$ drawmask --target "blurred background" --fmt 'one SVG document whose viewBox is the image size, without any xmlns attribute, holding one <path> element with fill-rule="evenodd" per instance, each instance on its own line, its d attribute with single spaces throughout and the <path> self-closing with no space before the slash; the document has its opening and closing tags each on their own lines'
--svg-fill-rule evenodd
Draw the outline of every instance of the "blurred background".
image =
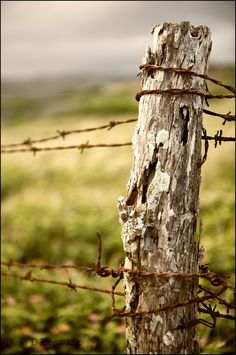
<svg viewBox="0 0 236 355">
<path fill-rule="evenodd" d="M 152 46 L 151 27 L 164 22 L 190 21 L 192 25 L 206 25 L 211 29 L 213 45 L 209 65 L 209 75 L 230 85 L 234 85 L 235 39 L 235 1 L 1 1 L 1 43 L 2 103 L 1 108 L 2 144 L 20 142 L 28 138 L 40 138 L 55 134 L 57 129 L 68 130 L 102 125 L 114 120 L 137 118 L 138 105 L 134 97 L 139 88 L 138 67 L 148 45 Z M 65 151 L 43 152 L 34 156 L 30 153 L 2 154 L 2 260 L 23 262 L 76 263 L 80 265 L 93 265 L 96 257 L 96 231 L 101 234 L 103 242 L 103 264 L 115 268 L 124 259 L 116 203 L 118 196 L 125 195 L 132 162 L 132 151 L 130 147 L 88 150 L 81 154 L 77 151 Z M 102 321 L 111 314 L 111 301 L 109 296 L 82 291 L 76 294 L 59 286 L 34 284 L 4 277 L 2 291 L 2 354 L 18 353 L 119 354 L 126 352 L 124 319 L 115 319 L 109 322 Z M 234 143 L 224 143 L 215 149 L 213 142 L 209 147 L 208 158 L 202 169 L 202 182 L 200 199 L 203 222 L 202 244 L 205 249 L 204 263 L 209 263 L 212 270 L 234 275 Z M 219 319 L 216 328 L 212 329 L 199 325 L 201 354 L 229 354 L 234 349 L 233 322 Z M 117 143 L 130 141 L 134 131 L 135 123 L 118 126 L 109 131 L 100 131 L 68 136 L 65 140 L 45 143 L 40 146 L 92 143 Z M 33 276 L 52 278 L 56 280 L 68 280 L 68 276 L 76 283 L 101 286 L 101 279 L 92 275 L 79 274 L 73 270 L 57 272 L 34 270 Z M 221 128 L 225 136 L 234 136 L 233 122 L 223 125 L 219 117 L 204 116 L 204 126 L 212 136 Z M 39 344 L 32 347 L 31 338 L 41 339 L 45 337 L 56 339 L 78 339 L 79 346 L 55 344 L 47 348 Z M 234 112 L 234 100 L 212 100 L 210 110 L 222 113 Z M 216 94 L 223 93 L 224 89 L 209 84 L 210 90 Z M 103 280 L 102 287 L 111 287 L 111 282 Z M 118 307 L 122 308 L 124 301 L 118 300 Z"/>
</svg>

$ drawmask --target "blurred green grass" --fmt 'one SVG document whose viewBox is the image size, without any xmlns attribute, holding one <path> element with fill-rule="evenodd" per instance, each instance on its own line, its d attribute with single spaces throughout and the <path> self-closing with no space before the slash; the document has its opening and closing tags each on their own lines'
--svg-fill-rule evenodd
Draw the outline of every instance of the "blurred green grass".
<svg viewBox="0 0 236 355">
<path fill-rule="evenodd" d="M 55 93 L 53 92 L 46 97 L 42 94 L 38 96 L 23 96 L 6 95 L 2 101 L 2 114 L 4 126 L 19 125 L 29 121 L 40 119 L 43 121 L 48 119 L 48 116 L 56 121 L 61 119 L 65 121 L 65 118 L 91 116 L 102 117 L 132 114 L 137 114 L 137 103 L 133 98 L 138 87 L 137 83 L 128 81 L 119 83 L 108 82 L 104 85 L 100 84 L 92 84 L 88 87 L 75 90 L 64 90 Z"/>
<path fill-rule="evenodd" d="M 116 205 L 117 197 L 125 194 L 132 161 L 132 152 L 130 147 L 108 149 L 98 149 L 86 151 L 81 155 L 78 151 L 49 152 L 33 155 L 29 153 L 23 154 L 2 155 L 2 260 L 12 260 L 22 262 L 27 262 L 44 260 L 51 263 L 75 262 L 79 264 L 92 265 L 96 258 L 96 231 L 102 235 L 103 245 L 103 264 L 116 267 L 123 259 L 122 245 Z M 109 296 L 82 291 L 76 294 L 63 287 L 27 283 L 4 277 L 2 292 L 3 311 L 2 315 L 3 353 L 61 353 L 76 354 L 91 353 L 98 354 L 111 353 L 118 354 L 125 353 L 125 320 L 116 318 L 107 323 L 102 320 L 111 314 L 111 301 Z M 130 86 L 110 84 L 103 87 L 94 87 L 83 96 L 76 92 L 65 93 L 53 99 L 49 110 L 48 101 L 43 105 L 27 104 L 27 99 L 22 99 L 25 105 L 18 105 L 12 100 L 3 107 L 4 125 L 2 131 L 3 143 L 21 141 L 29 137 L 36 138 L 53 134 L 58 129 L 73 129 L 99 125 L 115 119 L 124 119 L 137 117 L 138 108 L 134 99 L 136 83 Z M 203 165 L 200 201 L 204 227 L 201 244 L 205 247 L 204 263 L 209 263 L 212 270 L 233 275 L 234 269 L 234 146 L 230 143 L 224 143 L 215 149 L 211 142 L 207 162 Z M 229 353 L 233 348 L 233 322 L 220 319 L 215 330 L 199 326 L 200 342 L 202 353 Z M 116 127 L 109 131 L 100 131 L 71 136 L 58 144 L 80 144 L 88 141 L 95 143 L 125 142 L 131 140 L 134 129 L 134 123 Z M 74 282 L 101 287 L 111 287 L 110 282 L 91 275 L 89 276 L 70 271 L 57 273 L 42 271 L 38 271 L 38 275 L 67 280 L 69 276 Z M 78 348 L 59 345 L 49 348 L 39 344 L 32 348 L 29 339 L 45 337 L 79 340 Z M 222 127 L 222 120 L 216 117 L 204 116 L 204 125 L 210 135 L 215 134 L 217 129 L 223 128 L 224 135 L 234 135 L 233 123 L 228 123 Z M 225 113 L 234 109 L 233 103 L 228 100 L 212 100 L 210 110 Z M 118 300 L 118 307 L 122 309 L 123 299 Z M 11 104 L 11 110 L 6 106 Z M 37 276 L 37 270 L 32 275 Z"/>
</svg>

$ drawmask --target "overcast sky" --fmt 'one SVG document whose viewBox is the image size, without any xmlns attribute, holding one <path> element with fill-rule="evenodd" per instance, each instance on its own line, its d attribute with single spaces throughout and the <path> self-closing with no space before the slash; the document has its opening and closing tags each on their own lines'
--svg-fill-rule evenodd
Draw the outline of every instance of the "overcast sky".
<svg viewBox="0 0 236 355">
<path fill-rule="evenodd" d="M 194 25 L 207 25 L 212 33 L 213 47 L 211 55 L 211 63 L 218 64 L 234 64 L 235 1 L 1 1 L 1 11 L 2 29 L 1 33 L 2 65 L 2 78 L 25 78 L 45 76 L 55 76 L 63 74 L 73 74 L 124 75 L 135 76 L 141 59 L 144 54 L 147 44 L 152 44 L 152 36 L 150 32 L 152 26 L 165 22 L 174 22 L 189 21 Z"/>
</svg>

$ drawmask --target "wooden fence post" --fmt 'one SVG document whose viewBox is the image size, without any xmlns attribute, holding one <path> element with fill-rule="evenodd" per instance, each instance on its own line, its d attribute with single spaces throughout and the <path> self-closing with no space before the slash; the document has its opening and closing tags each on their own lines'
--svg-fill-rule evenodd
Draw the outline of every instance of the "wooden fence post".
<svg viewBox="0 0 236 355">
<path fill-rule="evenodd" d="M 189 273 L 198 271 L 199 245 L 196 229 L 199 206 L 202 122 L 204 96 L 193 93 L 147 93 L 140 96 L 138 121 L 132 143 L 134 153 L 133 164 L 126 198 L 120 196 L 118 203 L 123 242 L 125 253 L 125 268 L 161 272 L 178 272 Z M 127 315 L 126 320 L 127 327 L 126 332 L 128 354 L 198 354 L 199 350 L 195 327 L 197 304 L 189 305 L 160 312 L 132 316 Z M 168 67 L 183 68 L 202 74 L 206 74 L 208 57 L 211 49 L 210 31 L 206 26 L 193 27 L 188 21 L 177 24 L 166 23 L 153 28 L 154 42 L 153 51 L 149 47 L 142 63 Z M 126 312 L 139 312 L 152 310 L 196 297 L 198 286 L 198 278 L 176 277 L 162 277 L 136 275 L 125 272 Z M 147 68 L 142 70 L 142 90 L 191 89 L 206 92 L 206 86 L 203 79 L 189 74 Z"/>
</svg>

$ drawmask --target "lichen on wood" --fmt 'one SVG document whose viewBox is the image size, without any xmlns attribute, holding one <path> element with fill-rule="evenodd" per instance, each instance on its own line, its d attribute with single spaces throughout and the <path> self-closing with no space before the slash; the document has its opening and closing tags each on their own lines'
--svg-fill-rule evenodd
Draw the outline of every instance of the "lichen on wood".
<svg viewBox="0 0 236 355">
<path fill-rule="evenodd" d="M 168 272 L 198 272 L 199 242 L 196 237 L 196 227 L 199 210 L 202 118 L 204 98 L 195 94 L 174 95 L 170 93 L 144 95 L 140 98 L 138 120 L 133 138 L 133 164 L 127 190 L 127 196 L 118 198 L 118 206 L 122 231 L 122 237 L 125 254 L 125 267 L 147 271 Z M 156 314 L 148 314 L 143 316 L 127 317 L 127 353 L 132 354 L 195 354 L 199 352 L 195 331 L 194 323 L 196 316 L 196 305 L 192 304 Z M 153 27 L 154 44 L 152 49 L 148 48 L 141 63 L 188 69 L 206 75 L 208 58 L 211 48 L 210 30 L 204 26 L 193 27 L 188 21 L 177 24 L 166 23 Z M 199 280 L 187 278 L 142 276 L 125 273 L 126 312 L 146 311 L 195 297 Z M 141 90 L 179 88 L 205 90 L 205 83 L 203 79 L 196 76 L 152 69 L 143 69 L 141 75 Z"/>
</svg>

